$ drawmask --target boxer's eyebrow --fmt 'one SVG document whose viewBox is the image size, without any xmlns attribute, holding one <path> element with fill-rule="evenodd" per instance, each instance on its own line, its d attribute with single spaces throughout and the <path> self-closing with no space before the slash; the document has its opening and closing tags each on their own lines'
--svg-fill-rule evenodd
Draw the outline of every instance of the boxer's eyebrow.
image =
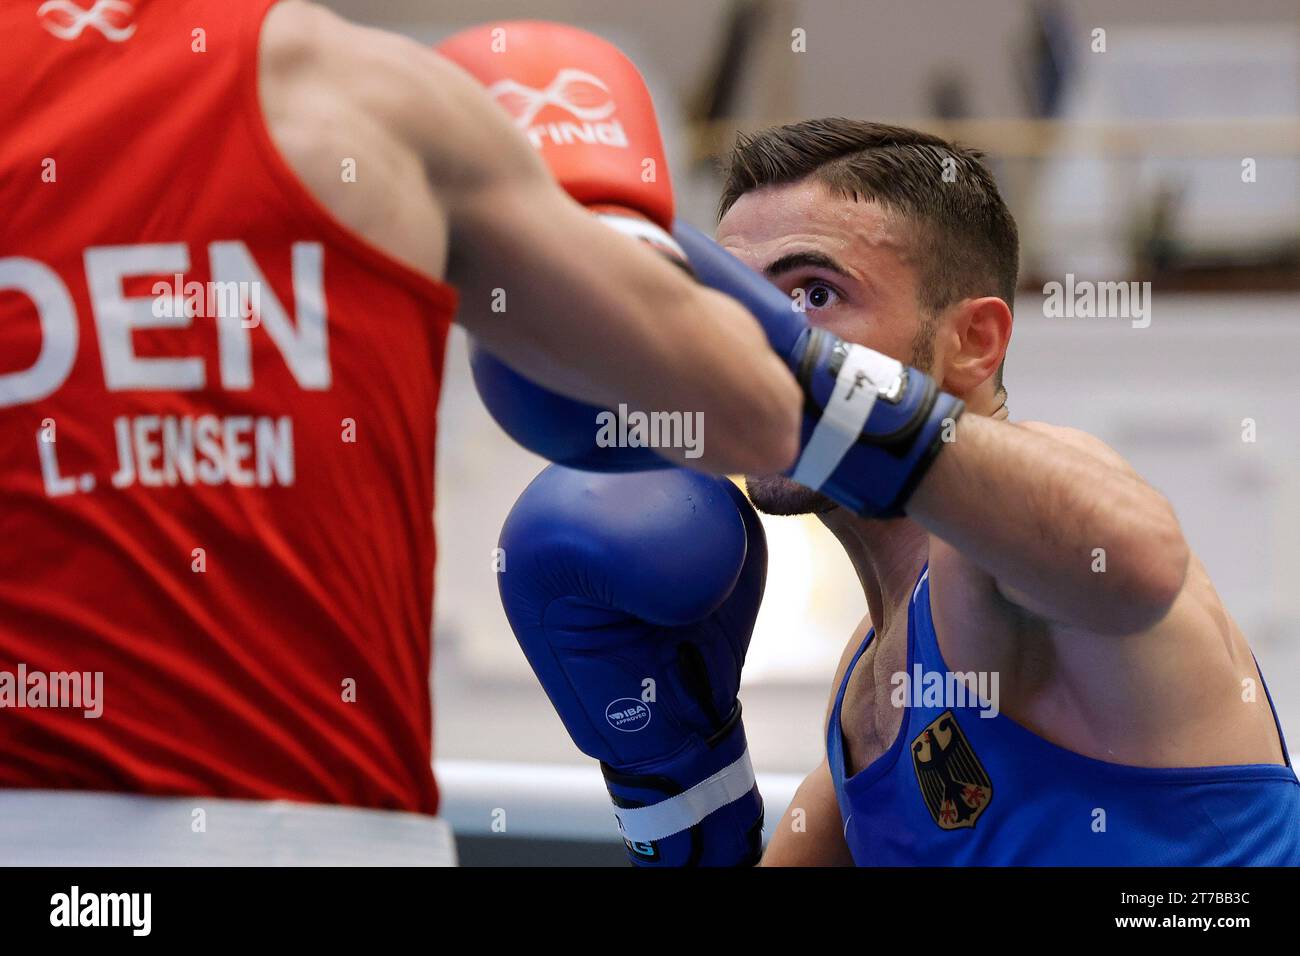
<svg viewBox="0 0 1300 956">
<path fill-rule="evenodd" d="M 819 252 L 806 251 L 791 253 L 780 257 L 767 265 L 763 270 L 766 276 L 774 279 L 788 272 L 801 268 L 816 268 L 826 270 L 849 279 L 854 278 L 848 271 L 831 257 Z"/>
</svg>

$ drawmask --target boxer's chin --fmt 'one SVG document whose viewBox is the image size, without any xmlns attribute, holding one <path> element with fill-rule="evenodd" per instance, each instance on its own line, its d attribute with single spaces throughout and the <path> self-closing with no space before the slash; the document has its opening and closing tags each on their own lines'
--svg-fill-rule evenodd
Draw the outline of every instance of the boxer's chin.
<svg viewBox="0 0 1300 956">
<path fill-rule="evenodd" d="M 836 503 L 820 493 L 807 488 L 784 476 L 745 476 L 745 482 L 748 495 L 758 511 L 775 516 L 787 516 L 807 514 L 823 514 L 837 507 Z"/>
</svg>

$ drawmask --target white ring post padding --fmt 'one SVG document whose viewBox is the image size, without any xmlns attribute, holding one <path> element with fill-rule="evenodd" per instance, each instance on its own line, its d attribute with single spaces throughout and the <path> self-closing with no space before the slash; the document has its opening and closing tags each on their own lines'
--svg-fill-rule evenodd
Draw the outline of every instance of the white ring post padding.
<svg viewBox="0 0 1300 956">
<path fill-rule="evenodd" d="M 847 452 L 859 438 L 879 395 L 891 388 L 903 373 L 902 363 L 862 346 L 852 345 L 849 349 L 838 375 L 830 398 L 791 476 L 794 481 L 814 490 L 819 489 L 834 472 Z"/>
<path fill-rule="evenodd" d="M 749 793 L 755 785 L 755 777 L 747 749 L 736 761 L 682 793 L 649 806 L 634 808 L 615 808 L 614 812 L 625 838 L 634 843 L 655 841 L 686 830 L 700 822 L 710 814 Z"/>
</svg>

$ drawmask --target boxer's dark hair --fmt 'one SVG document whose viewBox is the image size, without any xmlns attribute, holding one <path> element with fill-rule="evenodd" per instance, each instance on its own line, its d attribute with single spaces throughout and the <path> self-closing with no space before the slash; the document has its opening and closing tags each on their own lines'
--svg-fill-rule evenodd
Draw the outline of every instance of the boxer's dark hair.
<svg viewBox="0 0 1300 956">
<path fill-rule="evenodd" d="M 915 227 L 912 249 L 920 272 L 920 305 L 932 316 L 963 298 L 992 295 L 1012 306 L 1018 275 L 1018 230 L 979 151 L 915 129 L 842 118 L 823 118 L 738 135 L 728 163 L 719 212 L 720 218 L 743 194 L 763 186 L 791 183 L 810 176 L 849 199 L 874 201 Z M 998 369 L 994 386 L 1002 388 L 1002 368 Z"/>
</svg>

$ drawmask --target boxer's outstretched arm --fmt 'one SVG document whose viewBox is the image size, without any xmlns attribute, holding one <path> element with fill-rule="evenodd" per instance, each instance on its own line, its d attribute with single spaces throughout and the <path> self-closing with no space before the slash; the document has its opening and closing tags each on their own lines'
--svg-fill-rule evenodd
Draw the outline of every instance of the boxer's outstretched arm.
<svg viewBox="0 0 1300 956">
<path fill-rule="evenodd" d="M 1015 424 L 969 415 L 957 422 L 955 440 L 941 453 L 908 504 L 908 515 L 990 575 L 1001 593 L 1015 604 L 1052 623 L 1086 629 L 1094 633 L 1126 635 L 1145 631 L 1164 617 L 1183 588 L 1190 553 L 1172 506 L 1111 449 L 1085 432 L 1038 423 Z"/>
<path fill-rule="evenodd" d="M 459 319 L 482 345 L 538 383 L 573 398 L 601 406 L 704 413 L 703 457 L 685 463 L 718 471 L 774 472 L 788 467 L 796 455 L 802 394 L 789 371 L 771 350 L 754 318 L 731 299 L 697 285 L 636 241 L 613 233 L 562 192 L 528 144 L 476 82 L 444 58 L 406 38 L 354 25 L 307 3 L 287 2 L 271 11 L 261 37 L 262 104 L 280 148 L 308 185 L 339 218 L 388 252 L 435 278 L 448 277 L 462 292 Z M 356 160 L 356 182 L 340 183 L 340 161 Z"/>
</svg>

